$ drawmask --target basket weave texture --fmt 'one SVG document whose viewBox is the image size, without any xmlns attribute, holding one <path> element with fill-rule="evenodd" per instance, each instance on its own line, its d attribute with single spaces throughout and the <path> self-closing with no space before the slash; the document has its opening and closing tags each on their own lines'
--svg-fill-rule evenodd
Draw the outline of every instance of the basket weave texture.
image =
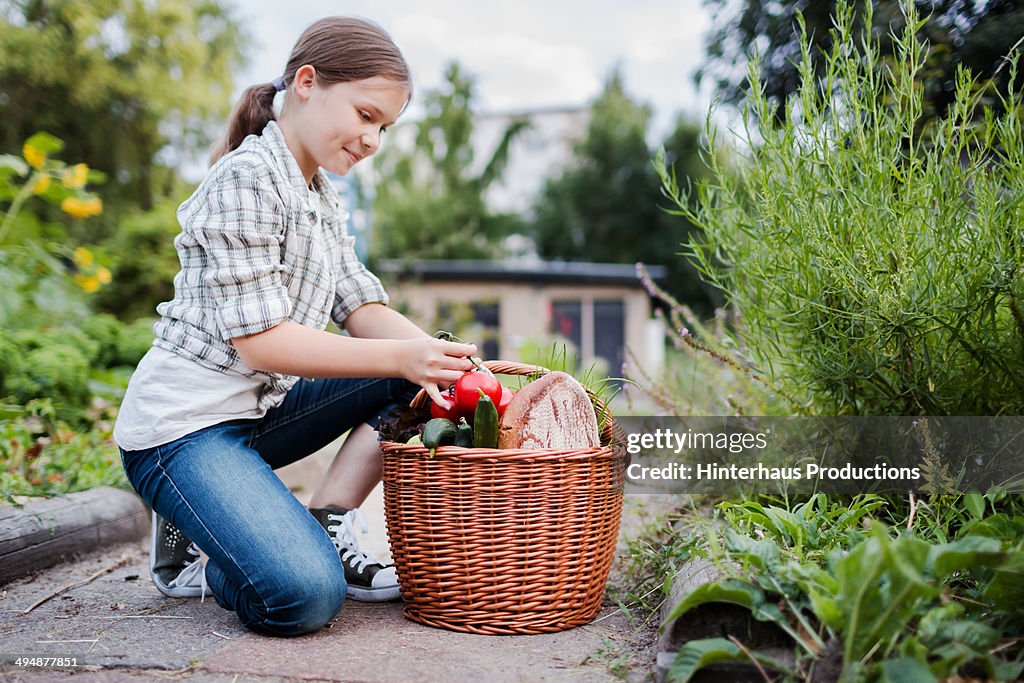
<svg viewBox="0 0 1024 683">
<path fill-rule="evenodd" d="M 599 612 L 617 541 L 623 498 L 625 453 L 611 445 L 620 431 L 606 407 L 591 393 L 598 415 L 605 415 L 600 447 L 576 450 L 477 449 L 442 446 L 431 457 L 426 447 L 392 442 L 383 443 L 385 515 L 391 547 L 405 603 L 405 617 L 427 625 L 480 634 L 535 634 L 561 631 L 590 622 Z M 545 368 L 491 360 L 485 364 L 494 374 L 529 375 L 548 373 Z M 422 391 L 412 402 L 418 406 L 428 399 Z"/>
</svg>

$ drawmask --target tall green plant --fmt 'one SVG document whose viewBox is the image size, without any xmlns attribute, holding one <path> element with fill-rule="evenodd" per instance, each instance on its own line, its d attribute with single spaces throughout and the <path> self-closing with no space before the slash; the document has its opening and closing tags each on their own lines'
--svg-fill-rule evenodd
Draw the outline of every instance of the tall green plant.
<svg viewBox="0 0 1024 683">
<path fill-rule="evenodd" d="M 497 213 L 487 207 L 485 197 L 488 188 L 501 178 L 507 164 L 511 144 L 529 125 L 525 119 L 513 120 L 505 129 L 497 146 L 480 171 L 474 170 L 473 123 L 474 80 L 455 61 L 447 66 L 444 86 L 424 95 L 426 112 L 424 118 L 417 122 L 414 146 L 409 150 L 386 145 L 374 164 L 386 182 L 377 183 L 373 206 L 374 229 L 370 252 L 372 258 L 431 259 L 492 259 L 501 256 L 503 239 L 517 230 L 519 220 L 512 215 Z"/>
<path fill-rule="evenodd" d="M 878 38 L 869 33 L 853 36 L 853 12 L 846 2 L 838 6 L 831 52 L 826 56 L 823 79 L 814 69 L 807 36 L 803 35 L 799 91 L 785 102 L 785 116 L 776 118 L 762 83 L 762 65 L 755 55 L 750 64 L 751 89 L 744 106 L 739 168 L 724 168 L 718 155 L 707 154 L 715 178 L 700 184 L 698 205 L 691 207 L 663 159 L 658 166 L 666 191 L 676 202 L 678 213 L 703 229 L 687 247 L 704 276 L 723 291 L 744 320 L 746 340 L 758 372 L 787 396 L 796 397 L 801 412 L 851 414 L 1019 414 L 1024 409 L 1024 257 L 1019 228 L 1024 222 L 1024 142 L 1017 54 L 1007 60 L 1009 91 L 1002 115 L 978 110 L 978 90 L 969 72 L 959 69 L 950 112 L 920 136 L 923 106 L 919 77 L 928 47 L 916 37 L 923 23 L 911 2 L 905 2 L 905 30 L 893 36 L 894 58 L 881 59 Z M 718 132 L 708 119 L 708 150 L 716 149 Z"/>
</svg>

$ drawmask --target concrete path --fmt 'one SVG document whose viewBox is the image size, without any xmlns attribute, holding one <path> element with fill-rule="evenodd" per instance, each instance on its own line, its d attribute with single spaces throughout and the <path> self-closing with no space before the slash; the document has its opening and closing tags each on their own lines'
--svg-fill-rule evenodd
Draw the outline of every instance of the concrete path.
<svg viewBox="0 0 1024 683">
<path fill-rule="evenodd" d="M 560 633 L 535 636 L 478 636 L 427 627 L 403 618 L 401 602 L 378 605 L 349 601 L 331 626 L 298 639 L 274 639 L 244 631 L 234 614 L 219 608 L 213 600 L 173 599 L 159 595 L 148 577 L 148 546 L 143 542 L 109 548 L 0 588 L 0 680 L 83 680 L 122 681 L 187 678 L 205 681 L 489 681 L 647 681 L 653 668 L 656 635 L 653 624 L 631 624 L 617 607 L 608 603 L 594 623 Z M 650 496 L 627 496 L 622 539 L 648 523 L 669 503 Z M 322 455 L 281 471 L 282 477 L 303 500 L 330 456 Z M 363 508 L 374 532 L 363 545 L 387 557 L 382 498 L 379 486 Z M 15 666 L 11 658 L 28 654 L 75 657 L 77 667 Z M 621 579 L 623 543 L 612 580 Z"/>
</svg>

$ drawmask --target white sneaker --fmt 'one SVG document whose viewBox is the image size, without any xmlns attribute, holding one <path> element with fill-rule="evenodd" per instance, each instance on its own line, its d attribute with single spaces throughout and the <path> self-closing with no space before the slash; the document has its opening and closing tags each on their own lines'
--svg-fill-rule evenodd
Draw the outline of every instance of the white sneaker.
<svg viewBox="0 0 1024 683">
<path fill-rule="evenodd" d="M 180 530 L 154 512 L 152 526 L 150 557 L 150 573 L 153 581 L 160 592 L 167 596 L 180 598 L 197 597 L 204 599 L 209 590 L 206 583 L 204 567 L 198 547 Z"/>
<path fill-rule="evenodd" d="M 325 529 L 338 550 L 345 572 L 345 576 L 348 586 L 348 596 L 357 601 L 376 602 L 385 602 L 402 598 L 396 571 L 393 565 L 385 565 L 373 555 L 359 550 L 353 526 L 358 522 L 362 533 L 368 532 L 365 518 L 359 509 L 346 510 L 342 508 L 309 508 L 310 512 Z"/>
</svg>

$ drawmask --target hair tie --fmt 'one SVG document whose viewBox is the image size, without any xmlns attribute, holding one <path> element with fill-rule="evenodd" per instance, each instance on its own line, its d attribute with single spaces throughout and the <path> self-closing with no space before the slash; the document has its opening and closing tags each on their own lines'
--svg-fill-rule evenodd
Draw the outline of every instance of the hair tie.
<svg viewBox="0 0 1024 683">
<path fill-rule="evenodd" d="M 277 92 L 285 90 L 286 86 L 283 76 L 280 76 L 271 81 L 271 83 Z"/>
</svg>

